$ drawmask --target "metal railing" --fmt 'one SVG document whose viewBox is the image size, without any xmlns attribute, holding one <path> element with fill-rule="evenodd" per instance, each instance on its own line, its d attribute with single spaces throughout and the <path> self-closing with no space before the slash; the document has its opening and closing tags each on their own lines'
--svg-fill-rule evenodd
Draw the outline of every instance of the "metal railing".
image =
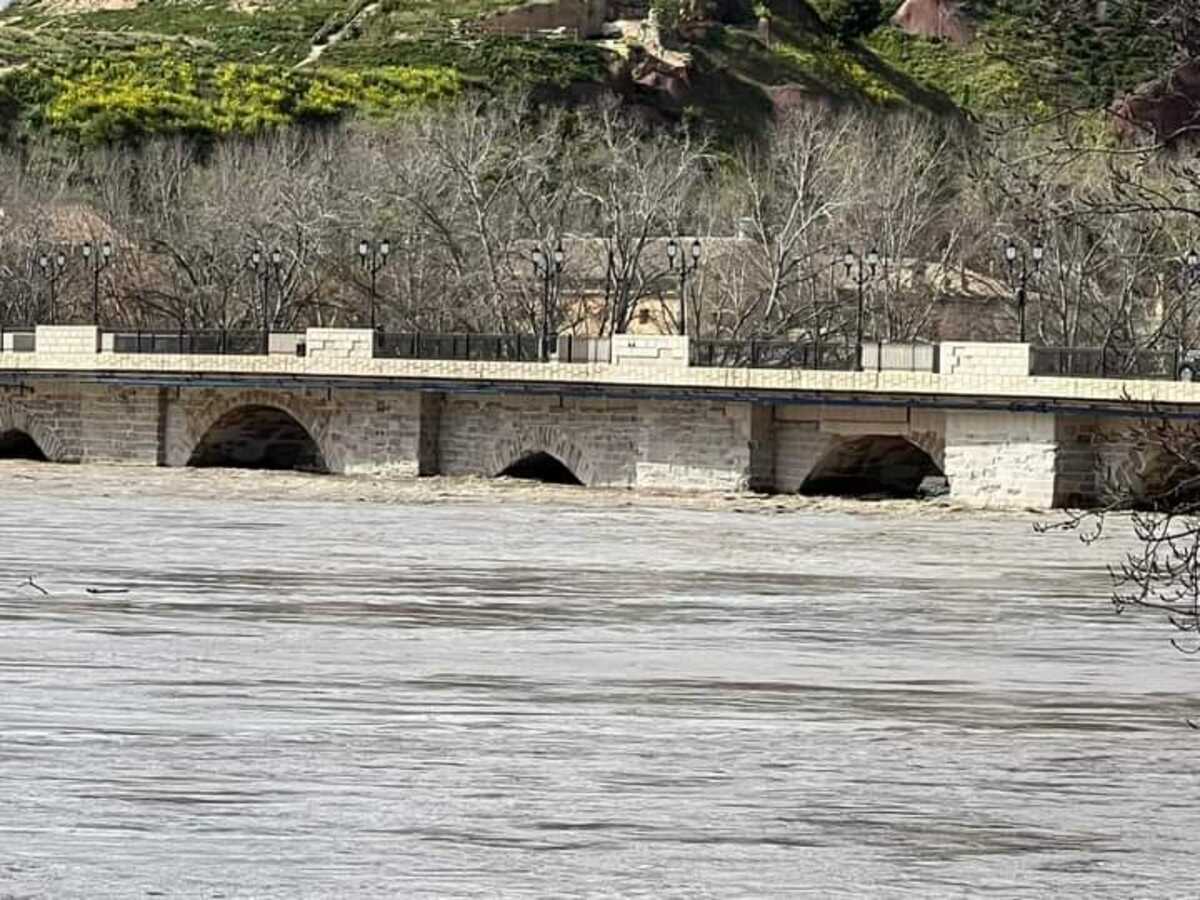
<svg viewBox="0 0 1200 900">
<path fill-rule="evenodd" d="M 104 332 L 101 338 L 101 348 L 117 353 L 149 354 L 248 355 L 262 354 L 264 350 L 264 336 L 262 331 L 229 331 L 215 330 L 193 331 L 136 330 L 116 330 Z"/>
<path fill-rule="evenodd" d="M 561 363 L 611 363 L 611 339 L 606 337 L 586 337 L 570 335 L 559 335 L 557 345 L 557 360 Z"/>
<path fill-rule="evenodd" d="M 26 328 L 19 327 L 7 328 L 0 326 L 0 352 L 36 352 L 36 333 L 32 327 Z"/>
<path fill-rule="evenodd" d="M 936 344 L 916 342 L 903 342 L 893 343 L 872 341 L 863 343 L 863 370 L 868 371 L 896 371 L 937 372 L 939 368 L 939 348 Z"/>
<path fill-rule="evenodd" d="M 426 334 L 377 333 L 375 337 L 375 356 L 384 358 L 498 361 L 539 361 L 539 339 L 538 335 Z"/>
<path fill-rule="evenodd" d="M 693 366 L 708 367 L 793 368 L 804 369 L 853 370 L 857 362 L 857 351 L 855 347 L 842 345 L 822 345 L 781 341 L 754 340 L 692 339 L 690 343 L 690 361 Z"/>
<path fill-rule="evenodd" d="M 1173 351 L 1133 350 L 1112 348 L 1080 347 L 1069 348 L 1055 347 L 1031 347 L 1030 374 L 1037 376 L 1062 376 L 1095 378 L 1176 379 L 1178 371 L 1178 354 Z"/>
</svg>

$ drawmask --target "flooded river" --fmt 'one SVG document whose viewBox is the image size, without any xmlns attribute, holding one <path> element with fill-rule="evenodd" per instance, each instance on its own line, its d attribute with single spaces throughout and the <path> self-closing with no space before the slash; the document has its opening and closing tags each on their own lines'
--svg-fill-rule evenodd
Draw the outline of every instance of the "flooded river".
<svg viewBox="0 0 1200 900">
<path fill-rule="evenodd" d="M 752 511 L 595 502 L 569 491 L 533 502 L 511 493 L 387 504 L 305 492 L 231 487 L 222 473 L 155 473 L 147 493 L 137 472 L 45 467 L 46 475 L 0 469 L 0 897 L 694 897 L 839 896 L 1192 897 L 1191 869 L 1200 822 L 1197 773 L 1200 738 L 1183 720 L 1200 712 L 1197 664 L 1170 649 L 1162 623 L 1111 614 L 1103 565 L 1122 547 L 1119 537 L 1088 549 L 1070 535 L 1034 535 L 1031 517 L 922 512 Z"/>
</svg>

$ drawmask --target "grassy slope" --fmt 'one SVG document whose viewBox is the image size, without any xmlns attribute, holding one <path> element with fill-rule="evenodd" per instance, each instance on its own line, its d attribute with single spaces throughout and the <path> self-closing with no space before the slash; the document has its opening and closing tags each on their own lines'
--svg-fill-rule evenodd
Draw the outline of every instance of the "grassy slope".
<svg viewBox="0 0 1200 900">
<path fill-rule="evenodd" d="M 453 25 L 510 4 L 509 0 L 276 0 L 251 12 L 230 7 L 227 0 L 145 0 L 135 9 L 52 15 L 27 0 L 0 15 L 0 111 L 11 133 L 46 130 L 91 141 L 178 132 L 217 135 L 356 113 L 382 117 L 471 90 L 603 81 L 608 58 L 593 44 L 493 38 L 465 40 Z M 1129 0 L 1103 29 L 1088 29 L 1062 11 L 1061 0 L 976 0 L 973 10 L 981 39 L 966 50 L 903 35 L 886 26 L 862 44 L 841 45 L 810 20 L 773 19 L 770 47 L 763 44 L 750 26 L 717 28 L 693 51 L 696 71 L 685 114 L 710 121 L 729 139 L 759 128 L 771 113 L 770 89 L 784 84 L 839 101 L 887 105 L 913 104 L 946 113 L 958 105 L 977 112 L 1008 110 L 1043 112 L 1060 103 L 1103 105 L 1117 90 L 1160 72 L 1165 51 L 1161 37 L 1145 34 L 1143 0 Z M 355 24 L 311 66 L 296 71 L 295 64 L 353 19 Z"/>
<path fill-rule="evenodd" d="M 977 114 L 1003 111 L 1040 114 L 1064 107 L 1091 109 L 1106 107 L 1120 94 L 1162 74 L 1168 68 L 1172 47 L 1165 31 L 1150 26 L 1158 0 L 1110 0 L 1108 22 L 1097 24 L 1088 13 L 1095 3 L 1064 0 L 976 0 L 966 6 L 977 30 L 977 41 L 966 49 L 904 35 L 894 29 L 880 29 L 867 40 L 868 46 L 891 65 L 924 84 L 942 90 L 959 105 Z"/>
<path fill-rule="evenodd" d="M 0 105 L 11 132 L 47 130 L 92 141 L 134 137 L 147 133 L 221 134 L 252 131 L 265 126 L 331 118 L 353 111 L 381 116 L 457 95 L 472 81 L 515 84 L 600 78 L 604 72 L 602 57 L 593 47 L 570 44 L 534 46 L 504 39 L 460 40 L 448 33 L 435 5 L 381 0 L 363 29 L 350 32 L 314 65 L 296 70 L 316 42 L 322 44 L 367 4 L 359 0 L 278 0 L 251 13 L 230 8 L 223 0 L 150 0 L 131 10 L 46 15 L 34 7 L 14 6 L 0 16 Z M 498 4 L 493 0 L 455 0 L 454 11 L 475 16 Z"/>
</svg>

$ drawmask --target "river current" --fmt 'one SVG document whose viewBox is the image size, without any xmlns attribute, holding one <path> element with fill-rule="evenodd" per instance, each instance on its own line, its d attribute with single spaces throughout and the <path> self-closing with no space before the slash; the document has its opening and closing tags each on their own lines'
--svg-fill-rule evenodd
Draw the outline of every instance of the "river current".
<svg viewBox="0 0 1200 900">
<path fill-rule="evenodd" d="M 1089 549 L 1069 534 L 1035 535 L 1031 517 L 884 515 L 802 511 L 776 515 L 647 507 L 495 502 L 400 504 L 39 491 L 0 487 L 0 897 L 812 897 L 863 896 L 1132 897 L 1195 896 L 1192 868 L 1200 826 L 1197 767 L 1200 737 L 1184 720 L 1200 712 L 1196 663 L 1171 649 L 1165 623 L 1111 613 L 1105 568 L 1126 544 L 1117 536 Z"/>
</svg>

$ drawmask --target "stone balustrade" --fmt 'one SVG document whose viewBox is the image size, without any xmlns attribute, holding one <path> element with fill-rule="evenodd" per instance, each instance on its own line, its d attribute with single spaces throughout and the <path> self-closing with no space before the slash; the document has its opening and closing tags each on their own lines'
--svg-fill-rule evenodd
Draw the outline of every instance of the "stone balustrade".
<svg viewBox="0 0 1200 900">
<path fill-rule="evenodd" d="M 37 326 L 35 352 L 13 352 L 12 341 L 20 336 L 8 333 L 0 350 L 0 371 L 88 371 L 258 375 L 355 377 L 605 385 L 637 385 L 700 390 L 787 391 L 951 397 L 985 397 L 1063 401 L 1200 405 L 1200 382 L 1152 381 L 1029 375 L 1029 345 L 947 342 L 939 346 L 940 371 L 851 371 L 701 367 L 688 366 L 688 338 L 683 336 L 618 336 L 612 340 L 611 362 L 521 361 L 379 358 L 374 355 L 374 333 L 367 329 L 309 328 L 303 335 L 304 355 L 298 355 L 299 335 L 273 335 L 271 354 L 114 353 L 111 335 L 90 326 Z"/>
</svg>

